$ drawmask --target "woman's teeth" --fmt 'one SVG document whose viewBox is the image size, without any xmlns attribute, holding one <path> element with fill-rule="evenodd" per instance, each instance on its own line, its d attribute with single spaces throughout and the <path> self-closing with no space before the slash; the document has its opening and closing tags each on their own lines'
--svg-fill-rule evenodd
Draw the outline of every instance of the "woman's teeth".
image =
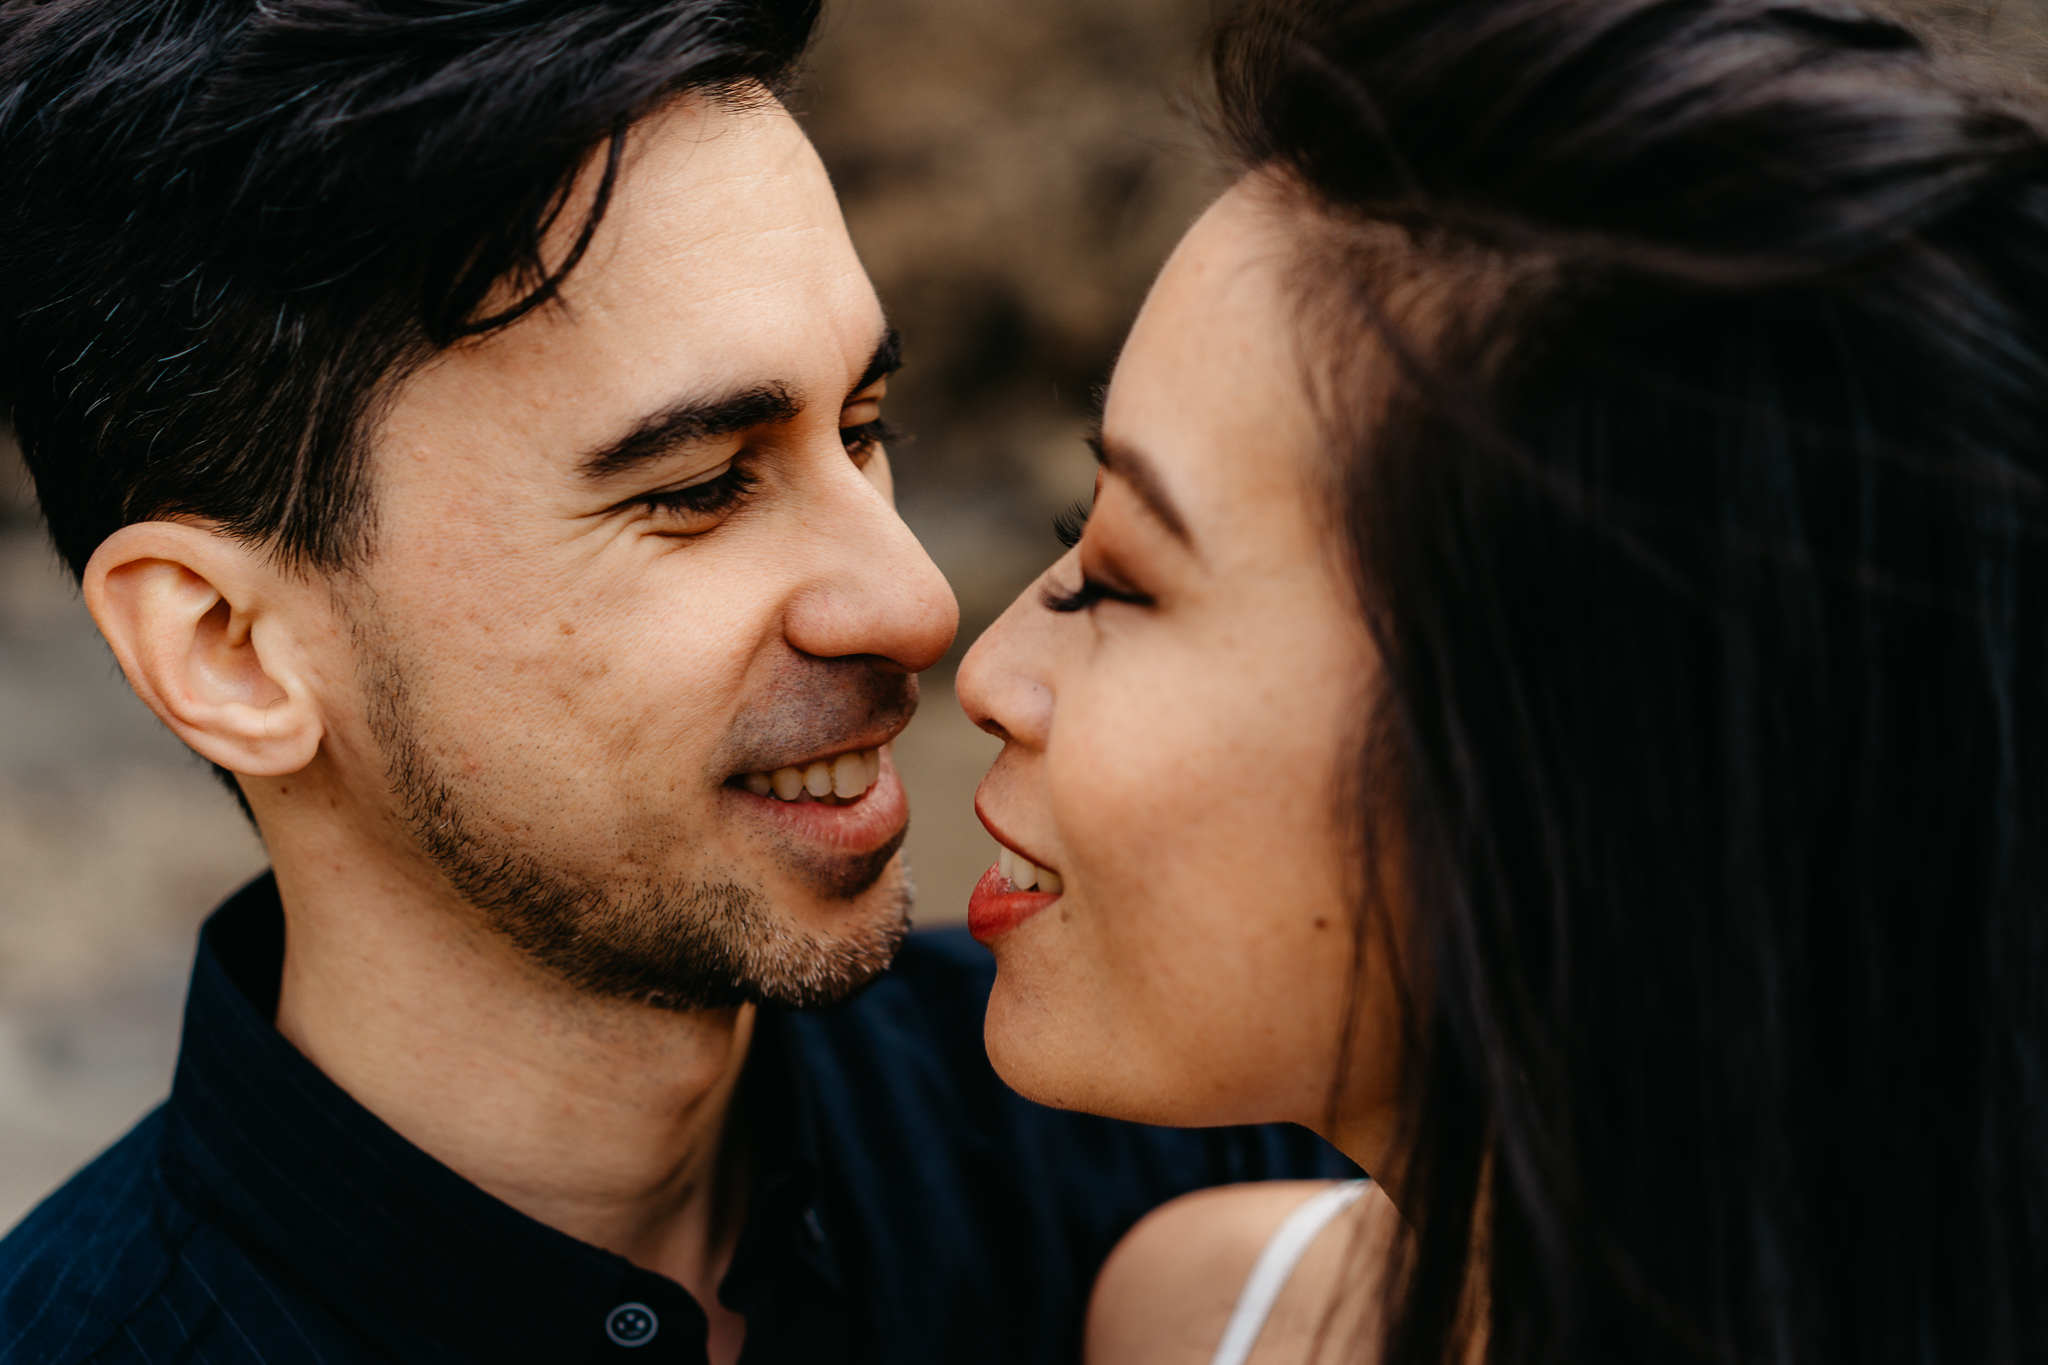
<svg viewBox="0 0 2048 1365">
<path fill-rule="evenodd" d="M 1039 867 L 1014 853 L 1006 847 L 999 847 L 998 870 L 1018 891 L 1036 890 L 1049 894 L 1060 894 L 1064 887 L 1059 873 Z"/>
<path fill-rule="evenodd" d="M 818 802 L 837 804 L 860 797 L 876 782 L 882 765 L 878 748 L 843 754 L 832 760 L 820 760 L 801 767 L 784 767 L 772 771 L 747 773 L 741 780 L 746 789 L 758 796 L 772 796 L 784 802 Z"/>
</svg>

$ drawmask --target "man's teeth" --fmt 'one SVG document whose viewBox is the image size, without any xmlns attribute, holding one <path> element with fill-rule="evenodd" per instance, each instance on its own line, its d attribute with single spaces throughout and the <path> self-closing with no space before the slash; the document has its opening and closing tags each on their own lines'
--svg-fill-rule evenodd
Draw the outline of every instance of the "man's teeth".
<svg viewBox="0 0 2048 1365">
<path fill-rule="evenodd" d="M 820 760 L 801 767 L 784 767 L 768 772 L 754 772 L 745 775 L 742 781 L 747 790 L 759 796 L 772 796 L 784 802 L 820 801 L 835 804 L 862 796 L 879 778 L 881 762 L 878 748 L 843 754 L 832 760 Z"/>
<path fill-rule="evenodd" d="M 1018 891 L 1038 890 L 1043 893 L 1060 894 L 1064 887 L 1059 873 L 1039 867 L 1014 853 L 1006 847 L 999 846 L 998 870 Z"/>
</svg>

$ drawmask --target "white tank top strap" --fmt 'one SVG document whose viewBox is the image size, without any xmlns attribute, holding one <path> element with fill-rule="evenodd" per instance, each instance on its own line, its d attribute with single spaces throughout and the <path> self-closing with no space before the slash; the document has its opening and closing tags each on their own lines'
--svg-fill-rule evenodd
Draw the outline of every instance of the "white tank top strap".
<svg viewBox="0 0 2048 1365">
<path fill-rule="evenodd" d="M 1212 1359 L 1212 1365 L 1244 1365 L 1285 1285 L 1305 1251 L 1331 1222 L 1367 1190 L 1369 1180 L 1357 1180 L 1339 1183 L 1316 1193 L 1294 1210 L 1270 1237 L 1250 1272 Z"/>
</svg>

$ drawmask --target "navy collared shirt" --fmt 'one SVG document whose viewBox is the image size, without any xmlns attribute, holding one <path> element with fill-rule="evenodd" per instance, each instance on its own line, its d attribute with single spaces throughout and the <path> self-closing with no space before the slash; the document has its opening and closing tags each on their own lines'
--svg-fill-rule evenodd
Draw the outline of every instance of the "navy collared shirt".
<svg viewBox="0 0 2048 1365">
<path fill-rule="evenodd" d="M 480 1190 L 398 1135 L 310 1064 L 273 1027 L 284 927 L 274 882 L 266 875 L 231 899 L 205 927 L 188 998 L 181 1051 L 170 1099 L 38 1208 L 0 1246 L 0 1365 L 67 1362 L 536 1362 L 703 1362 L 705 1317 L 678 1284 L 537 1222 Z M 1145 1210 L 1187 1189 L 1231 1181 L 1354 1173 L 1322 1142 L 1298 1129 L 1163 1130 L 1046 1109 L 1013 1095 L 988 1066 L 980 1036 L 993 963 L 970 939 L 945 932 L 913 935 L 890 971 L 855 1001 L 815 1014 L 762 1008 L 739 1103 L 756 1178 L 738 1248 L 718 1295 L 747 1321 L 743 1365 L 832 1362 L 981 1365 L 1072 1360 L 1091 1277 L 1114 1242 Z"/>
</svg>

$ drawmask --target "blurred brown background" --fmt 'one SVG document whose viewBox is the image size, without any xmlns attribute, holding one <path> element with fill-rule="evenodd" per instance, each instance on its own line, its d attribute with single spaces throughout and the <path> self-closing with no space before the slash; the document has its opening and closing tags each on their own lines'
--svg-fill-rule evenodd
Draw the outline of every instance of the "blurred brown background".
<svg viewBox="0 0 2048 1365">
<path fill-rule="evenodd" d="M 915 808 L 909 848 L 925 923 L 953 921 L 995 850 L 970 813 L 971 791 L 995 746 L 965 722 L 952 698 L 952 666 L 964 646 L 1057 553 L 1049 518 L 1090 491 L 1093 465 L 1081 443 L 1090 401 L 1154 270 L 1217 183 L 1172 99 L 1191 88 L 1199 39 L 1217 13 L 1215 0 L 827 0 L 827 25 L 799 108 L 839 186 L 853 235 L 907 344 L 909 365 L 893 386 L 889 417 L 916 437 L 892 449 L 904 513 L 960 594 L 962 645 L 926 682 L 925 712 L 897 745 Z M 207 909 L 263 864 L 262 852 L 228 797 L 131 696 L 41 536 L 19 462 L 0 434 L 0 1230 L 158 1098 L 167 1086 L 193 933 Z M 2033 52 L 2045 1 L 1941 8 L 2010 50 Z"/>
</svg>

